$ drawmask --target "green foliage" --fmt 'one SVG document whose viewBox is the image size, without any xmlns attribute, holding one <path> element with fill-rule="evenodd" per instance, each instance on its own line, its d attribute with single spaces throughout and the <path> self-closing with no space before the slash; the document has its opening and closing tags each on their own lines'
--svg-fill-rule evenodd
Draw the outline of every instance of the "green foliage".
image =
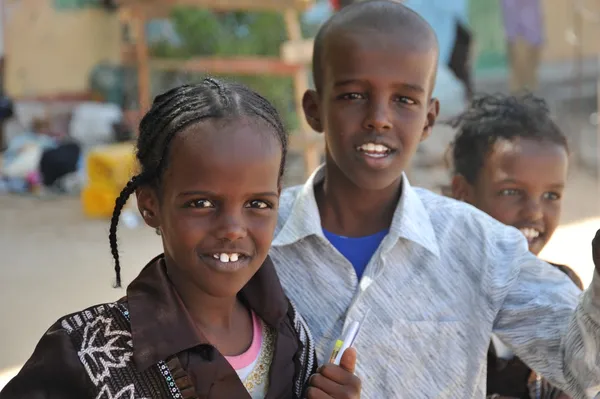
<svg viewBox="0 0 600 399">
<path fill-rule="evenodd" d="M 280 46 L 287 38 L 283 17 L 280 13 L 264 12 L 238 12 L 218 13 L 196 8 L 174 8 L 171 17 L 174 27 L 182 42 L 181 46 L 176 47 L 164 42 L 154 44 L 151 50 L 154 57 L 176 58 L 183 59 L 201 56 L 268 56 L 277 57 L 280 52 Z M 289 129 L 293 129 L 298 125 L 294 107 L 294 95 L 292 78 L 261 75 L 262 76 L 220 76 L 223 78 L 236 80 L 246 84 L 261 93 L 274 103 L 283 116 Z M 186 74 L 184 79 L 194 81 L 202 77 Z"/>
<path fill-rule="evenodd" d="M 100 5 L 99 0 L 54 0 L 53 5 L 56 9 L 61 11 L 68 10 L 75 10 L 90 7 L 99 7 Z"/>
</svg>

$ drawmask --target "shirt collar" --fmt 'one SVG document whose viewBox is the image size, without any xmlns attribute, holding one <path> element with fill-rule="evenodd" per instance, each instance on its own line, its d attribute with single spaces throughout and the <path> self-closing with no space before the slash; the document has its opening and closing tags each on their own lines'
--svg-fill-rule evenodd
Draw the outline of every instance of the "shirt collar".
<svg viewBox="0 0 600 399">
<path fill-rule="evenodd" d="M 439 257 L 439 247 L 433 226 L 428 212 L 415 189 L 411 186 L 404 172 L 402 178 L 402 194 L 395 211 L 389 233 L 382 243 L 384 253 L 392 248 L 401 238 L 417 244 Z M 323 234 L 319 212 L 314 192 L 314 186 L 325 178 L 325 169 L 322 165 L 316 169 L 303 186 L 300 187 L 295 199 L 292 203 L 289 215 L 273 241 L 273 246 L 281 246 L 290 245 L 302 239 L 312 235 L 326 239 Z"/>
<path fill-rule="evenodd" d="M 172 355 L 197 346 L 210 343 L 197 329 L 167 274 L 162 255 L 152 259 L 133 282 L 127 287 L 127 299 L 131 322 L 131 328 L 133 343 L 133 355 L 137 368 L 142 371 Z M 271 260 L 267 258 L 259 270 L 240 292 L 240 297 L 265 323 L 277 329 L 288 309 L 288 304 Z"/>
</svg>

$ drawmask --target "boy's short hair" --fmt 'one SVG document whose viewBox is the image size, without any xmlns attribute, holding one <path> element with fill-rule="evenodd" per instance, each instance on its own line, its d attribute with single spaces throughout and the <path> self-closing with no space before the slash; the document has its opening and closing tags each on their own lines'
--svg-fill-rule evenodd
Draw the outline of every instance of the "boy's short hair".
<svg viewBox="0 0 600 399">
<path fill-rule="evenodd" d="M 410 31 L 411 45 L 417 48 L 424 48 L 429 49 L 433 47 L 437 50 L 437 39 L 431 27 L 419 14 L 397 1 L 387 0 L 369 0 L 350 5 L 337 12 L 322 25 L 317 34 L 314 41 L 312 71 L 316 90 L 321 93 L 323 82 L 323 73 L 324 57 L 327 40 L 333 34 L 343 32 L 349 32 L 353 30 L 371 31 L 375 33 L 388 33 L 392 35 L 397 34 L 402 41 L 402 31 Z"/>
<path fill-rule="evenodd" d="M 448 123 L 452 126 L 459 129 L 450 147 L 453 174 L 463 176 L 469 183 L 474 184 L 487 158 L 496 142 L 503 139 L 510 140 L 517 138 L 523 138 L 551 142 L 564 147 L 568 152 L 568 144 L 565 135 L 551 117 L 549 109 L 545 100 L 529 93 L 518 96 L 499 94 L 483 94 L 475 97 L 467 110 Z"/>
</svg>

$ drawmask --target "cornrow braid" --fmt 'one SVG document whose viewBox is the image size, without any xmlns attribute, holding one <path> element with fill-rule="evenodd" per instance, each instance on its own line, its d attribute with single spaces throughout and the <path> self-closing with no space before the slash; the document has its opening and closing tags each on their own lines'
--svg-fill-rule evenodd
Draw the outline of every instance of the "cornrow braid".
<svg viewBox="0 0 600 399">
<path fill-rule="evenodd" d="M 217 91 L 217 92 L 221 99 L 224 108 L 226 108 L 229 106 L 229 102 L 226 93 L 226 89 L 221 82 L 218 81 L 210 77 L 206 78 L 205 77 L 205 81 L 213 85 Z"/>
<path fill-rule="evenodd" d="M 287 133 L 279 114 L 270 102 L 260 95 L 247 87 L 237 83 L 225 83 L 213 78 L 206 78 L 200 83 L 180 86 L 167 91 L 155 98 L 151 108 L 142 119 L 139 126 L 139 134 L 136 146 L 136 156 L 141 172 L 130 180 L 116 199 L 109 232 L 109 240 L 112 254 L 115 261 L 116 287 L 121 287 L 120 263 L 117 240 L 117 228 L 121 212 L 131 194 L 140 186 L 147 185 L 160 191 L 161 180 L 168 165 L 170 145 L 176 134 L 191 126 L 211 118 L 249 117 L 259 119 L 272 129 L 281 146 L 282 154 L 279 177 L 283 177 L 288 145 Z"/>
<path fill-rule="evenodd" d="M 499 94 L 491 94 L 479 95 L 474 98 L 467 110 L 449 122 L 450 126 L 458 129 L 455 139 L 451 144 L 448 151 L 454 175 L 462 175 L 469 183 L 474 184 L 485 162 L 486 157 L 491 153 L 495 144 L 498 140 L 512 140 L 516 138 L 523 138 L 541 141 L 548 141 L 564 147 L 568 152 L 568 144 L 565 135 L 552 119 L 546 101 L 529 93 L 518 96 Z"/>
<path fill-rule="evenodd" d="M 116 236 L 118 223 L 121 212 L 129 197 L 135 190 L 141 177 L 140 175 L 136 175 L 128 182 L 116 199 L 109 232 L 109 239 L 111 250 L 115 263 L 114 269 L 116 277 L 115 288 L 120 288 L 121 286 L 120 262 L 117 244 L 117 238 Z"/>
</svg>

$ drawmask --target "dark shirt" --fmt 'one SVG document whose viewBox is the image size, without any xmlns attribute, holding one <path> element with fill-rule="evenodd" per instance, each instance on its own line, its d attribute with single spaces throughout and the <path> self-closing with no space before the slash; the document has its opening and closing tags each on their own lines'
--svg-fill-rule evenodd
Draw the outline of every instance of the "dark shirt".
<svg viewBox="0 0 600 399">
<path fill-rule="evenodd" d="M 127 296 L 123 300 L 129 309 L 133 347 L 133 368 L 141 372 L 174 355 L 187 374 L 197 398 L 245 398 L 250 397 L 237 374 L 224 357 L 197 329 L 168 276 L 161 255 L 150 262 L 127 288 Z M 20 372 L 5 388 L 0 394 L 1 399 L 73 398 L 86 399 L 94 387 L 90 378 L 78 356 L 77 349 L 63 324 L 67 315 L 52 326 L 40 341 L 31 357 Z M 299 369 L 298 354 L 302 345 L 290 318 L 291 306 L 284 294 L 271 261 L 267 260 L 239 294 L 240 299 L 268 325 L 276 331 L 275 347 L 269 375 L 269 385 L 267 398 L 293 398 L 294 381 Z M 312 374 L 315 370 L 315 363 L 306 372 Z"/>
</svg>

